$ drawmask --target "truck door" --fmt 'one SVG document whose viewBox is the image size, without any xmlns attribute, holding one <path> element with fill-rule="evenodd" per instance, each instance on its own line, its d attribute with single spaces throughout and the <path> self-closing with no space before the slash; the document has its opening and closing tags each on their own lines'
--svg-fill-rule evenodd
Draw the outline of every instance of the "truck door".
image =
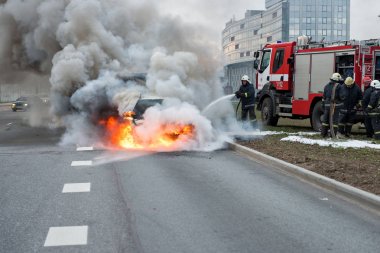
<svg viewBox="0 0 380 253">
<path fill-rule="evenodd" d="M 264 86 L 264 85 L 270 81 L 270 66 L 272 51 L 271 49 L 265 49 L 262 51 L 262 55 L 258 71 L 258 89 L 261 90 Z"/>
</svg>

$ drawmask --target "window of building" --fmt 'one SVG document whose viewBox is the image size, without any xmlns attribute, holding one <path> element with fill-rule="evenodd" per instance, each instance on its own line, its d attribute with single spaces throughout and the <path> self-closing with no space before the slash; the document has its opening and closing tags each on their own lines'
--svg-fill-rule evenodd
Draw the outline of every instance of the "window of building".
<svg viewBox="0 0 380 253">
<path fill-rule="evenodd" d="M 258 34 L 258 30 L 254 30 L 253 34 L 254 32 L 254 35 L 256 35 Z"/>
<path fill-rule="evenodd" d="M 323 24 L 327 24 L 327 18 L 322 18 L 322 22 Z"/>
<path fill-rule="evenodd" d="M 327 12 L 327 8 L 328 10 L 327 5 L 322 5 L 322 10 L 323 12 Z"/>
<path fill-rule="evenodd" d="M 337 22 L 338 24 L 342 24 L 342 18 L 338 18 Z"/>
<path fill-rule="evenodd" d="M 244 53 L 243 52 L 241 53 L 240 54 L 241 59 L 243 56 L 244 58 Z"/>
<path fill-rule="evenodd" d="M 308 36 L 312 35 L 311 32 L 311 30 L 309 29 L 306 30 L 306 35 Z"/>
<path fill-rule="evenodd" d="M 245 25 L 244 23 L 242 24 L 240 24 L 240 29 L 244 29 Z"/>
<path fill-rule="evenodd" d="M 232 36 L 230 39 L 230 41 L 234 41 L 235 40 L 235 36 Z"/>
<path fill-rule="evenodd" d="M 306 18 L 306 23 L 309 24 L 311 23 L 311 18 Z"/>
<path fill-rule="evenodd" d="M 246 56 L 250 56 L 250 51 L 247 51 L 246 54 Z"/>
<path fill-rule="evenodd" d="M 338 12 L 343 12 L 343 6 L 338 6 Z"/>
<path fill-rule="evenodd" d="M 267 42 L 273 41 L 272 40 L 272 36 L 268 36 L 267 38 Z"/>
<path fill-rule="evenodd" d="M 327 30 L 325 29 L 322 30 L 322 35 L 325 36 L 327 36 Z"/>
<path fill-rule="evenodd" d="M 235 47 L 235 49 L 239 49 L 239 44 L 236 44 Z"/>
<path fill-rule="evenodd" d="M 311 12 L 312 10 L 312 6 L 311 5 L 307 5 L 306 7 L 306 11 Z"/>
<path fill-rule="evenodd" d="M 338 30 L 337 33 L 338 36 L 342 36 L 342 30 Z"/>
<path fill-rule="evenodd" d="M 277 12 L 275 12 L 272 14 L 272 18 L 276 18 L 277 16 Z"/>
<path fill-rule="evenodd" d="M 273 68 L 273 72 L 275 72 L 283 65 L 284 59 L 284 49 L 278 49 L 275 55 L 274 63 Z"/>
</svg>

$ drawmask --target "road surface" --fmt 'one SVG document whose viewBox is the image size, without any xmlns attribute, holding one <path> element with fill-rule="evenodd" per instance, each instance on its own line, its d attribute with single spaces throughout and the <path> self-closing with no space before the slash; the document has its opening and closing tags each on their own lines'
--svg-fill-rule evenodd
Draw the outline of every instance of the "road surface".
<svg viewBox="0 0 380 253">
<path fill-rule="evenodd" d="M 377 252 L 380 248 L 380 218 L 317 188 L 227 150 L 208 153 L 196 152 L 148 153 L 114 152 L 99 150 L 78 151 L 76 146 L 58 146 L 62 129 L 50 130 L 46 128 L 29 128 L 23 119 L 29 112 L 18 112 L 2 111 L 0 118 L 0 252 L 158 252 L 163 253 L 196 252 Z"/>
</svg>

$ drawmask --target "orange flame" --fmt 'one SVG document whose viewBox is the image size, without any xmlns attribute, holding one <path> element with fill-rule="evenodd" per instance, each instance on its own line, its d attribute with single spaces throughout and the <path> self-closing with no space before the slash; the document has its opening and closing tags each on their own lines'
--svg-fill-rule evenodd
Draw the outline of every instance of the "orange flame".
<svg viewBox="0 0 380 253">
<path fill-rule="evenodd" d="M 148 136 L 139 136 L 136 130 L 136 127 L 133 121 L 132 114 L 126 113 L 122 119 L 114 117 L 111 117 L 105 120 L 99 122 L 105 129 L 106 142 L 116 148 L 133 149 L 159 149 L 176 148 L 179 142 L 186 142 L 194 137 L 195 127 L 191 124 L 187 124 L 167 123 L 160 126 L 154 134 L 148 134 Z"/>
</svg>

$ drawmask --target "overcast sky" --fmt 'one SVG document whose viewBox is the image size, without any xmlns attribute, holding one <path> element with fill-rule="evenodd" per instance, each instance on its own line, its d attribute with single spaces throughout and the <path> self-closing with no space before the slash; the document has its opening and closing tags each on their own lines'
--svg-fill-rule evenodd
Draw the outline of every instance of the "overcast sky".
<svg viewBox="0 0 380 253">
<path fill-rule="evenodd" d="M 210 1 L 198 0 L 183 1 L 173 0 L 161 0 L 159 3 L 159 8 L 165 12 L 174 15 L 180 15 L 186 20 L 192 22 L 199 22 L 208 27 L 210 27 L 210 32 L 214 38 L 220 40 L 221 34 L 226 22 L 234 16 L 238 19 L 243 18 L 244 14 L 247 9 L 265 9 L 265 0 L 208 0 Z M 380 38 L 380 18 L 377 16 L 380 15 L 380 0 L 351 0 L 351 38 L 356 39 Z"/>
</svg>

